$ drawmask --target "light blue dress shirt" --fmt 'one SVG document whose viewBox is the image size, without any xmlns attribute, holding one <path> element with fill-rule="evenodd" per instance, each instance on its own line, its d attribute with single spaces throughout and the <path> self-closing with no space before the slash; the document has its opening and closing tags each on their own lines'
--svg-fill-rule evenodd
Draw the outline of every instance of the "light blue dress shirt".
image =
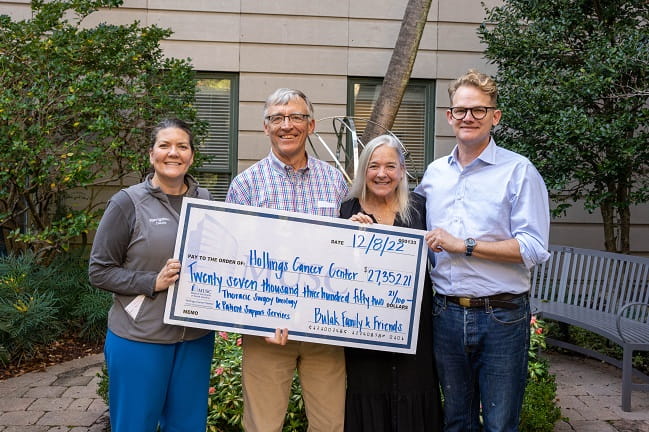
<svg viewBox="0 0 649 432">
<path fill-rule="evenodd" d="M 464 169 L 457 160 L 457 145 L 450 155 L 436 160 L 429 165 L 415 192 L 426 197 L 427 229 L 442 228 L 454 236 L 464 239 L 471 237 L 479 241 L 493 242 L 515 238 L 519 243 L 523 264 L 491 261 L 444 251 L 435 254 L 437 265 L 430 271 L 437 293 L 452 296 L 481 297 L 504 293 L 526 293 L 530 287 L 530 268 L 549 259 L 548 246 L 550 220 L 547 188 L 540 174 L 528 159 L 516 153 L 500 147 L 492 140 L 480 155 Z"/>
</svg>

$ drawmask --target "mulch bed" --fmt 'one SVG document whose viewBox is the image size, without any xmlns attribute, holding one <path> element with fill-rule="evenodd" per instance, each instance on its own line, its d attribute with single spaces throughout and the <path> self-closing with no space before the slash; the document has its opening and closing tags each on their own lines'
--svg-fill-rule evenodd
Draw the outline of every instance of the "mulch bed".
<svg viewBox="0 0 649 432">
<path fill-rule="evenodd" d="M 43 371 L 47 367 L 71 360 L 102 352 L 103 350 L 103 340 L 90 342 L 72 335 L 61 338 L 50 344 L 39 347 L 35 353 L 28 359 L 24 359 L 19 362 L 16 361 L 5 364 L 0 363 L 0 381 L 34 371 Z"/>
</svg>

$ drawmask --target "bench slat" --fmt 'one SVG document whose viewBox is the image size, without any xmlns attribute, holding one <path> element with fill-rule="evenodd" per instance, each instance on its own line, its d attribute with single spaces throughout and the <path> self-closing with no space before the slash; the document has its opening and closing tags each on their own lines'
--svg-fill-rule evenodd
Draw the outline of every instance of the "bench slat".
<svg viewBox="0 0 649 432">
<path fill-rule="evenodd" d="M 617 331 L 616 322 L 616 316 L 605 312 L 594 311 L 590 311 L 578 306 L 555 303 L 540 304 L 537 309 L 544 318 L 552 319 L 574 325 L 588 330 L 605 337 L 622 346 L 623 342 Z M 622 325 L 627 342 L 634 344 L 649 344 L 649 325 L 632 320 L 622 318 Z M 533 306 L 537 306 L 538 303 L 532 302 Z"/>
</svg>

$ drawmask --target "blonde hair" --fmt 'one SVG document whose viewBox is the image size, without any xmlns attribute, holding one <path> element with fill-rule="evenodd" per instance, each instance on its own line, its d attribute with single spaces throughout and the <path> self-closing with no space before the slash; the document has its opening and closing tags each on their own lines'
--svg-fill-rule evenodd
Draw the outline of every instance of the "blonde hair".
<svg viewBox="0 0 649 432">
<path fill-rule="evenodd" d="M 450 103 L 452 106 L 454 96 L 458 88 L 465 86 L 471 86 L 477 88 L 486 94 L 490 96 L 491 103 L 494 107 L 497 104 L 498 92 L 497 86 L 495 81 L 492 77 L 473 69 L 469 69 L 465 74 L 459 77 L 449 85 L 448 93 L 450 99 Z"/>
<path fill-rule="evenodd" d="M 380 135 L 369 142 L 364 148 L 359 157 L 359 161 L 358 170 L 351 186 L 348 198 L 356 198 L 362 201 L 366 201 L 367 191 L 366 180 L 367 170 L 371 156 L 377 148 L 384 146 L 395 149 L 403 172 L 402 178 L 395 192 L 399 216 L 402 222 L 409 224 L 411 219 L 409 189 L 405 163 L 405 156 L 400 142 L 394 137 L 390 135 Z"/>
</svg>

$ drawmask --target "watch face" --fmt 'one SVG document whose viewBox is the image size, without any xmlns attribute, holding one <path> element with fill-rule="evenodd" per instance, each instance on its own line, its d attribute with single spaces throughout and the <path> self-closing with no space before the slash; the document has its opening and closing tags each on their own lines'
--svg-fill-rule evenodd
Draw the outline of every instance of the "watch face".
<svg viewBox="0 0 649 432">
<path fill-rule="evenodd" d="M 467 238 L 464 242 L 466 247 L 465 255 L 467 256 L 471 256 L 474 248 L 476 246 L 476 242 L 475 239 L 471 238 Z"/>
</svg>

